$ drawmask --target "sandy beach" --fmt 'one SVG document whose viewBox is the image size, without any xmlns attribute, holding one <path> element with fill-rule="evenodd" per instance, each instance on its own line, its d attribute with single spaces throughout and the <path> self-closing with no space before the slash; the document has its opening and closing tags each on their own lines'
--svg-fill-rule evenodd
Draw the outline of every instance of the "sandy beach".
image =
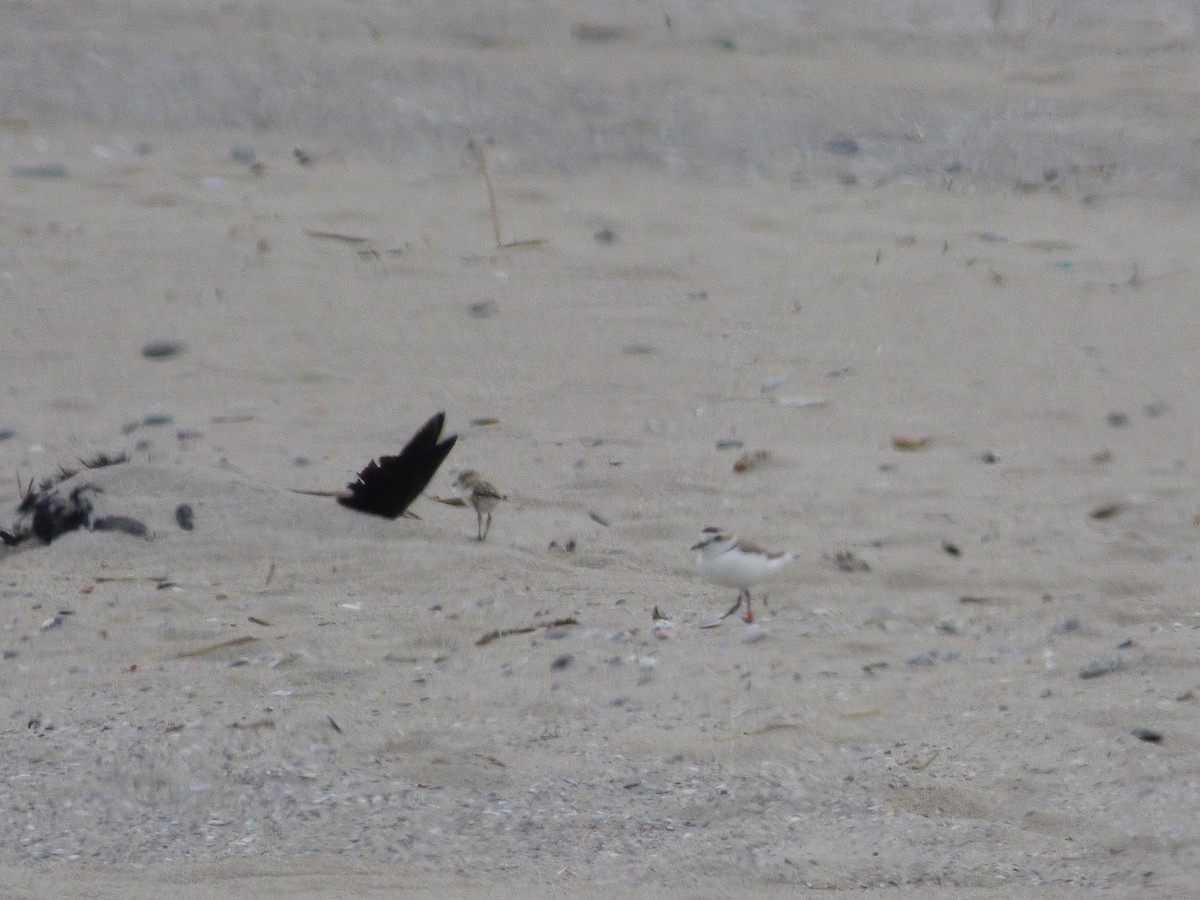
<svg viewBox="0 0 1200 900">
<path fill-rule="evenodd" d="M 198 5 L 174 2 L 10 9 L 1 40 L 0 376 L 0 527 L 11 528 L 25 486 L 106 452 L 128 461 L 72 475 L 59 492 L 91 484 L 97 513 L 144 521 L 149 537 L 88 530 L 0 549 L 3 755 L 0 762 L 0 893 L 7 897 L 706 896 L 1189 896 L 1200 861 L 1197 379 L 1200 14 L 1195 5 L 957 4 L 720 5 L 343 3 Z M 407 521 L 369 517 L 300 491 L 337 490 L 440 410 L 459 442 Z M 699 627 L 728 608 L 735 592 L 699 579 L 688 549 L 709 524 L 797 556 L 767 584 L 757 623 Z M 437 503 L 463 469 L 477 469 L 506 495 L 485 543 L 471 511 Z M 178 353 L 145 355 L 154 341 L 177 341 Z"/>
</svg>

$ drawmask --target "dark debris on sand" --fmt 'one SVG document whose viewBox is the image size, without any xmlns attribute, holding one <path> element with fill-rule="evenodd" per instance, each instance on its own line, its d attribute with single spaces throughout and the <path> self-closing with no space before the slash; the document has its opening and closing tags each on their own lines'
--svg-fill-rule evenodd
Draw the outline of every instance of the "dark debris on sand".
<svg viewBox="0 0 1200 900">
<path fill-rule="evenodd" d="M 66 533 L 80 529 L 117 531 L 140 537 L 149 537 L 149 530 L 145 524 L 128 516 L 94 516 L 93 495 L 100 492 L 100 488 L 90 483 L 79 485 L 67 493 L 60 491 L 59 486 L 79 473 L 80 469 L 60 467 L 55 474 L 38 482 L 36 488 L 32 479 L 22 490 L 16 520 L 10 529 L 0 529 L 0 538 L 6 546 L 16 546 L 31 538 L 35 537 L 47 544 Z M 100 454 L 90 459 L 80 461 L 83 470 L 90 470 L 118 464 L 128 461 L 124 453 L 115 455 Z"/>
</svg>

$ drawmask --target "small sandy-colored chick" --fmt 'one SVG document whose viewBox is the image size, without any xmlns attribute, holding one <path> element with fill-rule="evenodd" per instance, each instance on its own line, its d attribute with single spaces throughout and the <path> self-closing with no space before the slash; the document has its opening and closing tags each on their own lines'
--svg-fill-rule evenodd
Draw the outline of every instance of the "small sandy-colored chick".
<svg viewBox="0 0 1200 900">
<path fill-rule="evenodd" d="M 464 502 L 475 510 L 477 515 L 477 540 L 481 541 L 485 540 L 492 522 L 492 512 L 501 500 L 508 499 L 502 494 L 491 483 L 485 480 L 475 470 L 466 470 L 459 475 L 455 482 L 455 487 L 459 490 Z"/>
</svg>

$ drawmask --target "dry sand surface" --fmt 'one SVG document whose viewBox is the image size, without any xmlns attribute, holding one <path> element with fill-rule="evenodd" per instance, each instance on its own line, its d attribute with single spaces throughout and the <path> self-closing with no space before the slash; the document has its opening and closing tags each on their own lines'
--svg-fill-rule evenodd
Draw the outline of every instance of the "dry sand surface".
<svg viewBox="0 0 1200 900">
<path fill-rule="evenodd" d="M 0 258 L 3 527 L 15 519 L 19 484 L 100 452 L 128 452 L 129 462 L 76 475 L 59 489 L 95 484 L 97 511 L 143 519 L 152 537 L 84 531 L 1 551 L 0 894 L 6 897 L 769 896 L 815 888 L 864 896 L 1189 896 L 1200 868 L 1200 753 L 1197 564 L 1200 278 L 1197 273 L 1200 14 L 1194 3 L 1114 4 L 839 4 L 796 12 L 791 4 L 406 4 L 320 0 L 295 13 L 287 3 L 10 4 L 0 40 Z M 508 495 L 484 544 L 470 512 L 419 499 L 420 521 L 375 519 L 288 489 L 337 489 L 442 408 L 460 440 L 429 492 L 445 496 L 457 471 L 475 467 Z M 733 599 L 696 576 L 687 548 L 703 525 L 721 525 L 798 557 L 769 584 L 759 626 L 698 627 Z M 498 248 L 471 138 L 488 147 L 503 240 L 543 242 Z M 140 351 L 152 339 L 184 341 L 183 353 L 151 360 Z M 738 475 L 733 462 L 758 449 L 771 458 Z M 194 531 L 174 522 L 181 502 L 195 510 Z M 676 624 L 656 634 L 654 607 Z"/>
</svg>

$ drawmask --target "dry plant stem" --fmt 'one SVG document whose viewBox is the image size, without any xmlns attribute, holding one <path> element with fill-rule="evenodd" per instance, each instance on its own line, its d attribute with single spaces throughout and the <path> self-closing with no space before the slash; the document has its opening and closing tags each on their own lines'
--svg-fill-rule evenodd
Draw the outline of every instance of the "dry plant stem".
<svg viewBox="0 0 1200 900">
<path fill-rule="evenodd" d="M 482 175 L 486 186 L 495 241 L 497 248 L 503 247 L 504 243 L 502 239 L 498 209 L 494 186 L 490 176 L 488 165 L 486 149 L 482 143 L 476 145 Z"/>
</svg>

